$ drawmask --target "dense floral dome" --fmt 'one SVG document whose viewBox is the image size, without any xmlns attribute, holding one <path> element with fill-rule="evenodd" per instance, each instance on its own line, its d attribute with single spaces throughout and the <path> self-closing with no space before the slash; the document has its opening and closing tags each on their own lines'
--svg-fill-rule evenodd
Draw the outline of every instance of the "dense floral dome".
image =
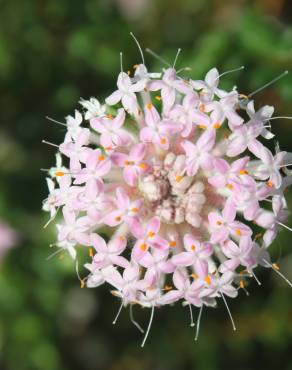
<svg viewBox="0 0 292 370">
<path fill-rule="evenodd" d="M 291 164 L 292 155 L 277 149 L 274 155 L 261 141 L 273 139 L 270 122 L 275 109 L 270 105 L 256 110 L 253 101 L 236 90 L 226 91 L 219 88 L 220 76 L 216 68 L 211 69 L 203 80 L 184 79 L 171 65 L 161 73 L 149 73 L 143 63 L 135 66 L 134 75 L 120 71 L 117 82 L 117 89 L 101 104 L 97 99 L 81 100 L 82 112 L 76 110 L 75 115 L 66 117 L 66 133 L 63 144 L 58 145 L 57 165 L 50 169 L 48 178 L 49 196 L 44 202 L 43 209 L 50 212 L 52 221 L 59 210 L 57 249 L 68 251 L 73 259 L 77 259 L 77 247 L 89 248 L 89 261 L 85 266 L 90 274 L 81 282 L 91 289 L 107 282 L 113 294 L 121 300 L 121 307 L 135 304 L 151 308 L 151 322 L 153 318 L 154 308 L 180 301 L 189 307 L 193 326 L 192 307 L 198 307 L 200 319 L 203 306 L 216 306 L 218 299 L 222 300 L 235 327 L 225 297 L 237 297 L 240 287 L 244 291 L 249 278 L 257 279 L 255 271 L 258 266 L 271 268 L 284 277 L 270 258 L 268 249 L 281 227 L 287 227 L 284 223 L 288 215 L 284 192 L 291 183 L 292 178 L 286 167 Z M 62 158 L 66 158 L 66 166 L 62 164 Z M 144 345 L 150 325 L 142 343 Z M 140 326 L 132 319 L 135 325 L 141 330 Z M 196 336 L 200 325 L 198 319 Z"/>
</svg>

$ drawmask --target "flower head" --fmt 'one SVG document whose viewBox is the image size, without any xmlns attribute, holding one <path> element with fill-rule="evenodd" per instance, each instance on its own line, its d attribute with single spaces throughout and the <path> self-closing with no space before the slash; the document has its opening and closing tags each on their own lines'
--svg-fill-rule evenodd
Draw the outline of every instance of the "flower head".
<svg viewBox="0 0 292 370">
<path fill-rule="evenodd" d="M 87 287 L 95 287 L 107 282 L 113 289 L 113 294 L 121 299 L 122 306 L 136 304 L 152 308 L 151 322 L 153 318 L 154 307 L 167 305 L 181 300 L 184 305 L 200 307 L 200 316 L 203 306 L 215 306 L 218 300 L 222 300 L 228 308 L 225 297 L 235 297 L 258 266 L 272 267 L 267 249 L 283 226 L 288 214 L 283 190 L 291 183 L 291 174 L 282 172 L 291 160 L 291 155 L 285 152 L 272 153 L 262 141 L 274 137 L 267 129 L 267 122 L 272 116 L 274 108 L 267 105 L 255 112 L 253 100 L 242 107 L 239 94 L 235 88 L 230 92 L 219 89 L 220 73 L 214 68 L 209 71 L 204 80 L 187 80 L 180 77 L 173 67 L 158 73 L 149 73 L 144 65 L 139 64 L 132 78 L 122 71 L 117 78 L 118 89 L 101 103 L 93 98 L 80 101 L 85 110 L 83 116 L 77 110 L 74 117 L 67 117 L 67 132 L 64 142 L 59 146 L 58 163 L 51 171 L 48 179 L 49 195 L 44 204 L 44 209 L 54 217 L 60 207 L 63 216 L 58 225 L 58 248 L 68 250 L 73 259 L 77 258 L 77 246 L 91 247 L 90 260 L 85 266 L 90 272 L 86 280 Z M 107 241 L 98 233 L 101 229 L 109 231 Z M 61 163 L 61 154 L 68 159 L 68 169 Z M 255 223 L 261 232 L 255 231 Z"/>
</svg>

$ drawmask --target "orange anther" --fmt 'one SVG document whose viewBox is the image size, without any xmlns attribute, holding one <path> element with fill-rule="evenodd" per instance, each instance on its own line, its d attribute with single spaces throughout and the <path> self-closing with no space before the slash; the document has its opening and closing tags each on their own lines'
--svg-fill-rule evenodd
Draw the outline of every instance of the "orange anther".
<svg viewBox="0 0 292 370">
<path fill-rule="evenodd" d="M 279 264 L 273 263 L 272 265 L 273 269 L 278 270 L 280 269 L 278 265 Z"/>
<path fill-rule="evenodd" d="M 140 163 L 139 166 L 142 170 L 146 170 L 147 166 L 147 164 L 145 163 Z"/>
<path fill-rule="evenodd" d="M 161 141 L 159 142 L 163 145 L 166 144 L 166 140 L 167 139 L 163 138 L 159 140 Z"/>
<path fill-rule="evenodd" d="M 240 280 L 239 284 L 240 288 L 242 288 L 243 289 L 245 285 L 243 280 Z"/>
<path fill-rule="evenodd" d="M 155 99 L 159 101 L 161 101 L 162 97 L 161 99 L 161 96 L 157 95 L 156 97 L 155 95 Z"/>
<path fill-rule="evenodd" d="M 218 220 L 216 223 L 218 226 L 222 225 L 222 222 Z"/>
<path fill-rule="evenodd" d="M 147 245 L 143 243 L 143 244 L 140 245 L 140 249 L 143 251 L 146 251 L 148 247 L 147 246 Z"/>
<path fill-rule="evenodd" d="M 152 103 L 148 103 L 146 106 L 147 109 L 151 110 L 153 106 L 153 104 Z"/>
<path fill-rule="evenodd" d="M 169 244 L 170 247 L 176 247 L 177 244 L 176 241 L 172 240 L 174 241 L 170 241 Z"/>
<path fill-rule="evenodd" d="M 205 105 L 203 104 L 201 104 L 199 108 L 200 111 L 204 113 L 205 111 Z"/>
<path fill-rule="evenodd" d="M 92 257 L 93 257 L 94 253 L 93 255 L 93 248 L 89 248 L 89 256 Z"/>
<path fill-rule="evenodd" d="M 209 275 L 205 277 L 204 280 L 209 286 L 211 283 L 211 278 Z"/>
<path fill-rule="evenodd" d="M 236 235 L 240 236 L 242 234 L 240 229 L 236 229 L 235 231 Z"/>
<path fill-rule="evenodd" d="M 81 280 L 80 281 L 80 288 L 84 288 L 85 287 L 85 283 L 83 279 Z"/>
<path fill-rule="evenodd" d="M 147 237 L 151 237 L 150 238 L 155 236 L 155 233 L 153 231 L 149 231 L 147 235 L 149 236 Z"/>
<path fill-rule="evenodd" d="M 194 245 L 192 245 L 191 248 L 192 251 L 195 251 L 196 250 L 196 246 Z"/>
<path fill-rule="evenodd" d="M 113 118 L 113 115 L 112 114 L 108 114 L 107 113 L 106 118 L 111 119 Z"/>
<path fill-rule="evenodd" d="M 221 125 L 220 123 L 215 123 L 213 126 L 213 128 L 218 129 L 222 126 Z"/>
<path fill-rule="evenodd" d="M 100 155 L 98 158 L 99 161 L 103 161 L 105 158 L 105 156 L 104 155 Z"/>
<path fill-rule="evenodd" d="M 55 176 L 60 177 L 64 176 L 65 174 L 65 173 L 61 171 L 57 171 L 56 173 L 55 171 Z"/>
<path fill-rule="evenodd" d="M 226 185 L 226 187 L 230 190 L 234 189 L 233 188 L 233 185 L 229 183 L 229 184 Z"/>
<path fill-rule="evenodd" d="M 135 207 L 131 209 L 131 212 L 136 213 L 138 212 L 138 208 Z"/>
<path fill-rule="evenodd" d="M 183 178 L 183 176 L 179 175 L 178 174 L 175 178 L 176 183 L 177 182 L 180 182 Z"/>
<path fill-rule="evenodd" d="M 268 187 L 273 187 L 273 182 L 271 181 L 267 181 L 267 183 L 266 183 Z"/>
<path fill-rule="evenodd" d="M 115 217 L 115 221 L 118 222 L 122 221 L 121 220 L 121 218 L 122 217 L 119 216 Z"/>
<path fill-rule="evenodd" d="M 248 174 L 248 171 L 244 169 L 240 170 L 239 173 L 240 175 L 244 175 Z"/>
<path fill-rule="evenodd" d="M 168 291 L 172 290 L 173 288 L 173 287 L 169 285 L 165 285 L 163 290 Z"/>
<path fill-rule="evenodd" d="M 192 273 L 191 276 L 193 279 L 197 279 L 198 277 L 198 275 L 196 273 Z"/>
</svg>

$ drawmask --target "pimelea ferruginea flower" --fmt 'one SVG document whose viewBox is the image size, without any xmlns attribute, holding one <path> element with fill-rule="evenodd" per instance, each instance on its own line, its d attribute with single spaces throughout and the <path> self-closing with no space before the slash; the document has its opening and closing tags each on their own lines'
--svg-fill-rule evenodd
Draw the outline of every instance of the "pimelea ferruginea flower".
<svg viewBox="0 0 292 370">
<path fill-rule="evenodd" d="M 58 146 L 57 163 L 48 177 L 49 195 L 44 204 L 44 209 L 50 212 L 52 221 L 59 209 L 63 216 L 57 223 L 58 235 L 56 246 L 61 250 L 67 250 L 73 259 L 77 259 L 77 246 L 88 248 L 90 261 L 85 265 L 90 274 L 81 282 L 91 288 L 108 282 L 112 293 L 121 301 L 120 312 L 123 306 L 130 306 L 131 321 L 142 331 L 131 315 L 133 304 L 151 308 L 151 317 L 142 347 L 148 335 L 155 308 L 179 302 L 189 306 L 192 319 L 192 306 L 199 308 L 196 337 L 198 337 L 200 318 L 204 306 L 214 307 L 221 299 L 226 306 L 234 329 L 234 324 L 225 297 L 235 298 L 240 288 L 244 290 L 249 277 L 256 278 L 255 271 L 258 266 L 271 268 L 287 280 L 270 259 L 268 248 L 282 227 L 290 228 L 284 224 L 288 214 L 284 191 L 291 183 L 292 177 L 286 167 L 291 164 L 292 155 L 279 150 L 274 154 L 265 146 L 264 139 L 270 139 L 274 136 L 269 130 L 274 108 L 267 105 L 256 111 L 252 100 L 239 94 L 237 90 L 225 91 L 219 88 L 220 75 L 216 68 L 212 68 L 202 80 L 184 79 L 172 65 L 158 73 L 148 73 L 144 63 L 135 67 L 134 75 L 121 71 L 117 78 L 117 88 L 102 104 L 95 98 L 80 101 L 85 111 L 66 118 L 67 131 L 64 142 Z M 62 164 L 62 158 L 66 159 L 67 166 Z M 109 236 L 106 240 L 101 234 Z"/>
</svg>

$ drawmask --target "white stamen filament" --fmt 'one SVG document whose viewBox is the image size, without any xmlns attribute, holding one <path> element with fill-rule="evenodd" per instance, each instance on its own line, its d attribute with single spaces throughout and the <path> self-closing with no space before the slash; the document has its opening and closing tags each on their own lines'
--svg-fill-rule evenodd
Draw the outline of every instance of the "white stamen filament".
<svg viewBox="0 0 292 370">
<path fill-rule="evenodd" d="M 276 222 L 276 223 L 290 231 L 292 231 L 292 228 L 291 228 L 288 226 L 284 224 L 279 221 Z"/>
<path fill-rule="evenodd" d="M 144 346 L 150 331 L 153 320 L 154 315 L 154 311 L 155 307 L 153 305 L 151 309 L 151 314 L 149 322 L 146 333 L 142 342 L 141 347 L 143 348 Z"/>
<path fill-rule="evenodd" d="M 246 67 L 242 66 L 231 70 L 226 71 L 220 74 L 215 80 L 216 80 L 227 74 L 239 71 L 244 69 Z"/>
<path fill-rule="evenodd" d="M 58 145 L 45 140 L 42 140 L 42 143 L 55 147 L 58 148 L 60 147 Z"/>
<path fill-rule="evenodd" d="M 161 62 L 169 67 L 171 67 L 170 63 L 168 63 L 165 59 L 161 57 L 153 51 L 151 49 L 147 48 L 146 47 L 145 51 Z"/>
<path fill-rule="evenodd" d="M 123 54 L 124 53 L 120 52 L 120 67 L 122 73 L 123 71 Z"/>
<path fill-rule="evenodd" d="M 48 116 L 45 117 L 45 118 L 50 121 L 63 126 L 67 127 L 67 125 L 65 123 L 61 122 L 58 121 Z"/>
<path fill-rule="evenodd" d="M 120 305 L 119 309 L 112 323 L 114 325 L 115 325 L 118 319 L 123 307 L 123 299 Z"/>
<path fill-rule="evenodd" d="M 178 48 L 177 53 L 174 60 L 172 68 L 175 68 L 176 63 L 179 55 L 182 49 L 180 48 Z"/>
<path fill-rule="evenodd" d="M 133 313 L 133 306 L 131 303 L 129 311 L 130 313 L 130 320 L 136 327 L 141 333 L 144 333 L 144 330 L 143 329 L 139 324 L 134 318 Z"/>
<path fill-rule="evenodd" d="M 287 119 L 292 120 L 292 117 L 290 116 L 276 116 L 278 117 L 273 117 L 262 120 L 264 121 L 268 121 L 278 119 Z"/>
<path fill-rule="evenodd" d="M 281 74 L 272 80 L 261 87 L 257 89 L 253 92 L 249 94 L 248 93 L 248 98 L 250 98 L 259 92 L 263 90 L 276 82 L 280 79 L 288 74 L 288 71 L 287 70 L 285 71 Z"/>
<path fill-rule="evenodd" d="M 199 336 L 199 331 L 200 327 L 201 317 L 203 309 L 203 304 L 200 308 L 198 316 L 197 323 L 195 338 L 195 341 L 197 341 Z"/>
<path fill-rule="evenodd" d="M 286 281 L 291 288 L 292 288 L 292 282 L 279 271 L 271 264 L 266 260 L 264 259 L 263 261 L 271 268 L 272 268 L 274 272 L 275 272 Z"/>
<path fill-rule="evenodd" d="M 193 315 L 192 308 L 191 304 L 187 305 L 189 306 L 190 316 L 190 326 L 192 327 L 196 326 L 195 325 L 193 318 Z"/>
<path fill-rule="evenodd" d="M 252 271 L 250 272 L 253 277 L 256 281 L 259 286 L 263 285 L 261 283 L 253 271 Z"/>
<path fill-rule="evenodd" d="M 137 45 L 138 48 L 141 55 L 142 63 L 144 65 L 145 65 L 145 61 L 142 49 L 140 45 L 140 44 L 137 39 L 133 33 L 134 32 L 130 32 L 130 34 L 134 40 Z"/>
<path fill-rule="evenodd" d="M 232 326 L 234 331 L 236 331 L 236 327 L 232 316 L 231 312 L 229 308 L 226 300 L 223 293 L 220 290 L 220 294 L 223 300 L 227 310 L 229 316 L 231 321 Z"/>
<path fill-rule="evenodd" d="M 61 248 L 59 249 L 48 256 L 46 259 L 48 261 L 58 254 L 64 250 Z M 54 246 L 52 245 L 54 244 L 50 245 L 50 246 Z"/>
</svg>

